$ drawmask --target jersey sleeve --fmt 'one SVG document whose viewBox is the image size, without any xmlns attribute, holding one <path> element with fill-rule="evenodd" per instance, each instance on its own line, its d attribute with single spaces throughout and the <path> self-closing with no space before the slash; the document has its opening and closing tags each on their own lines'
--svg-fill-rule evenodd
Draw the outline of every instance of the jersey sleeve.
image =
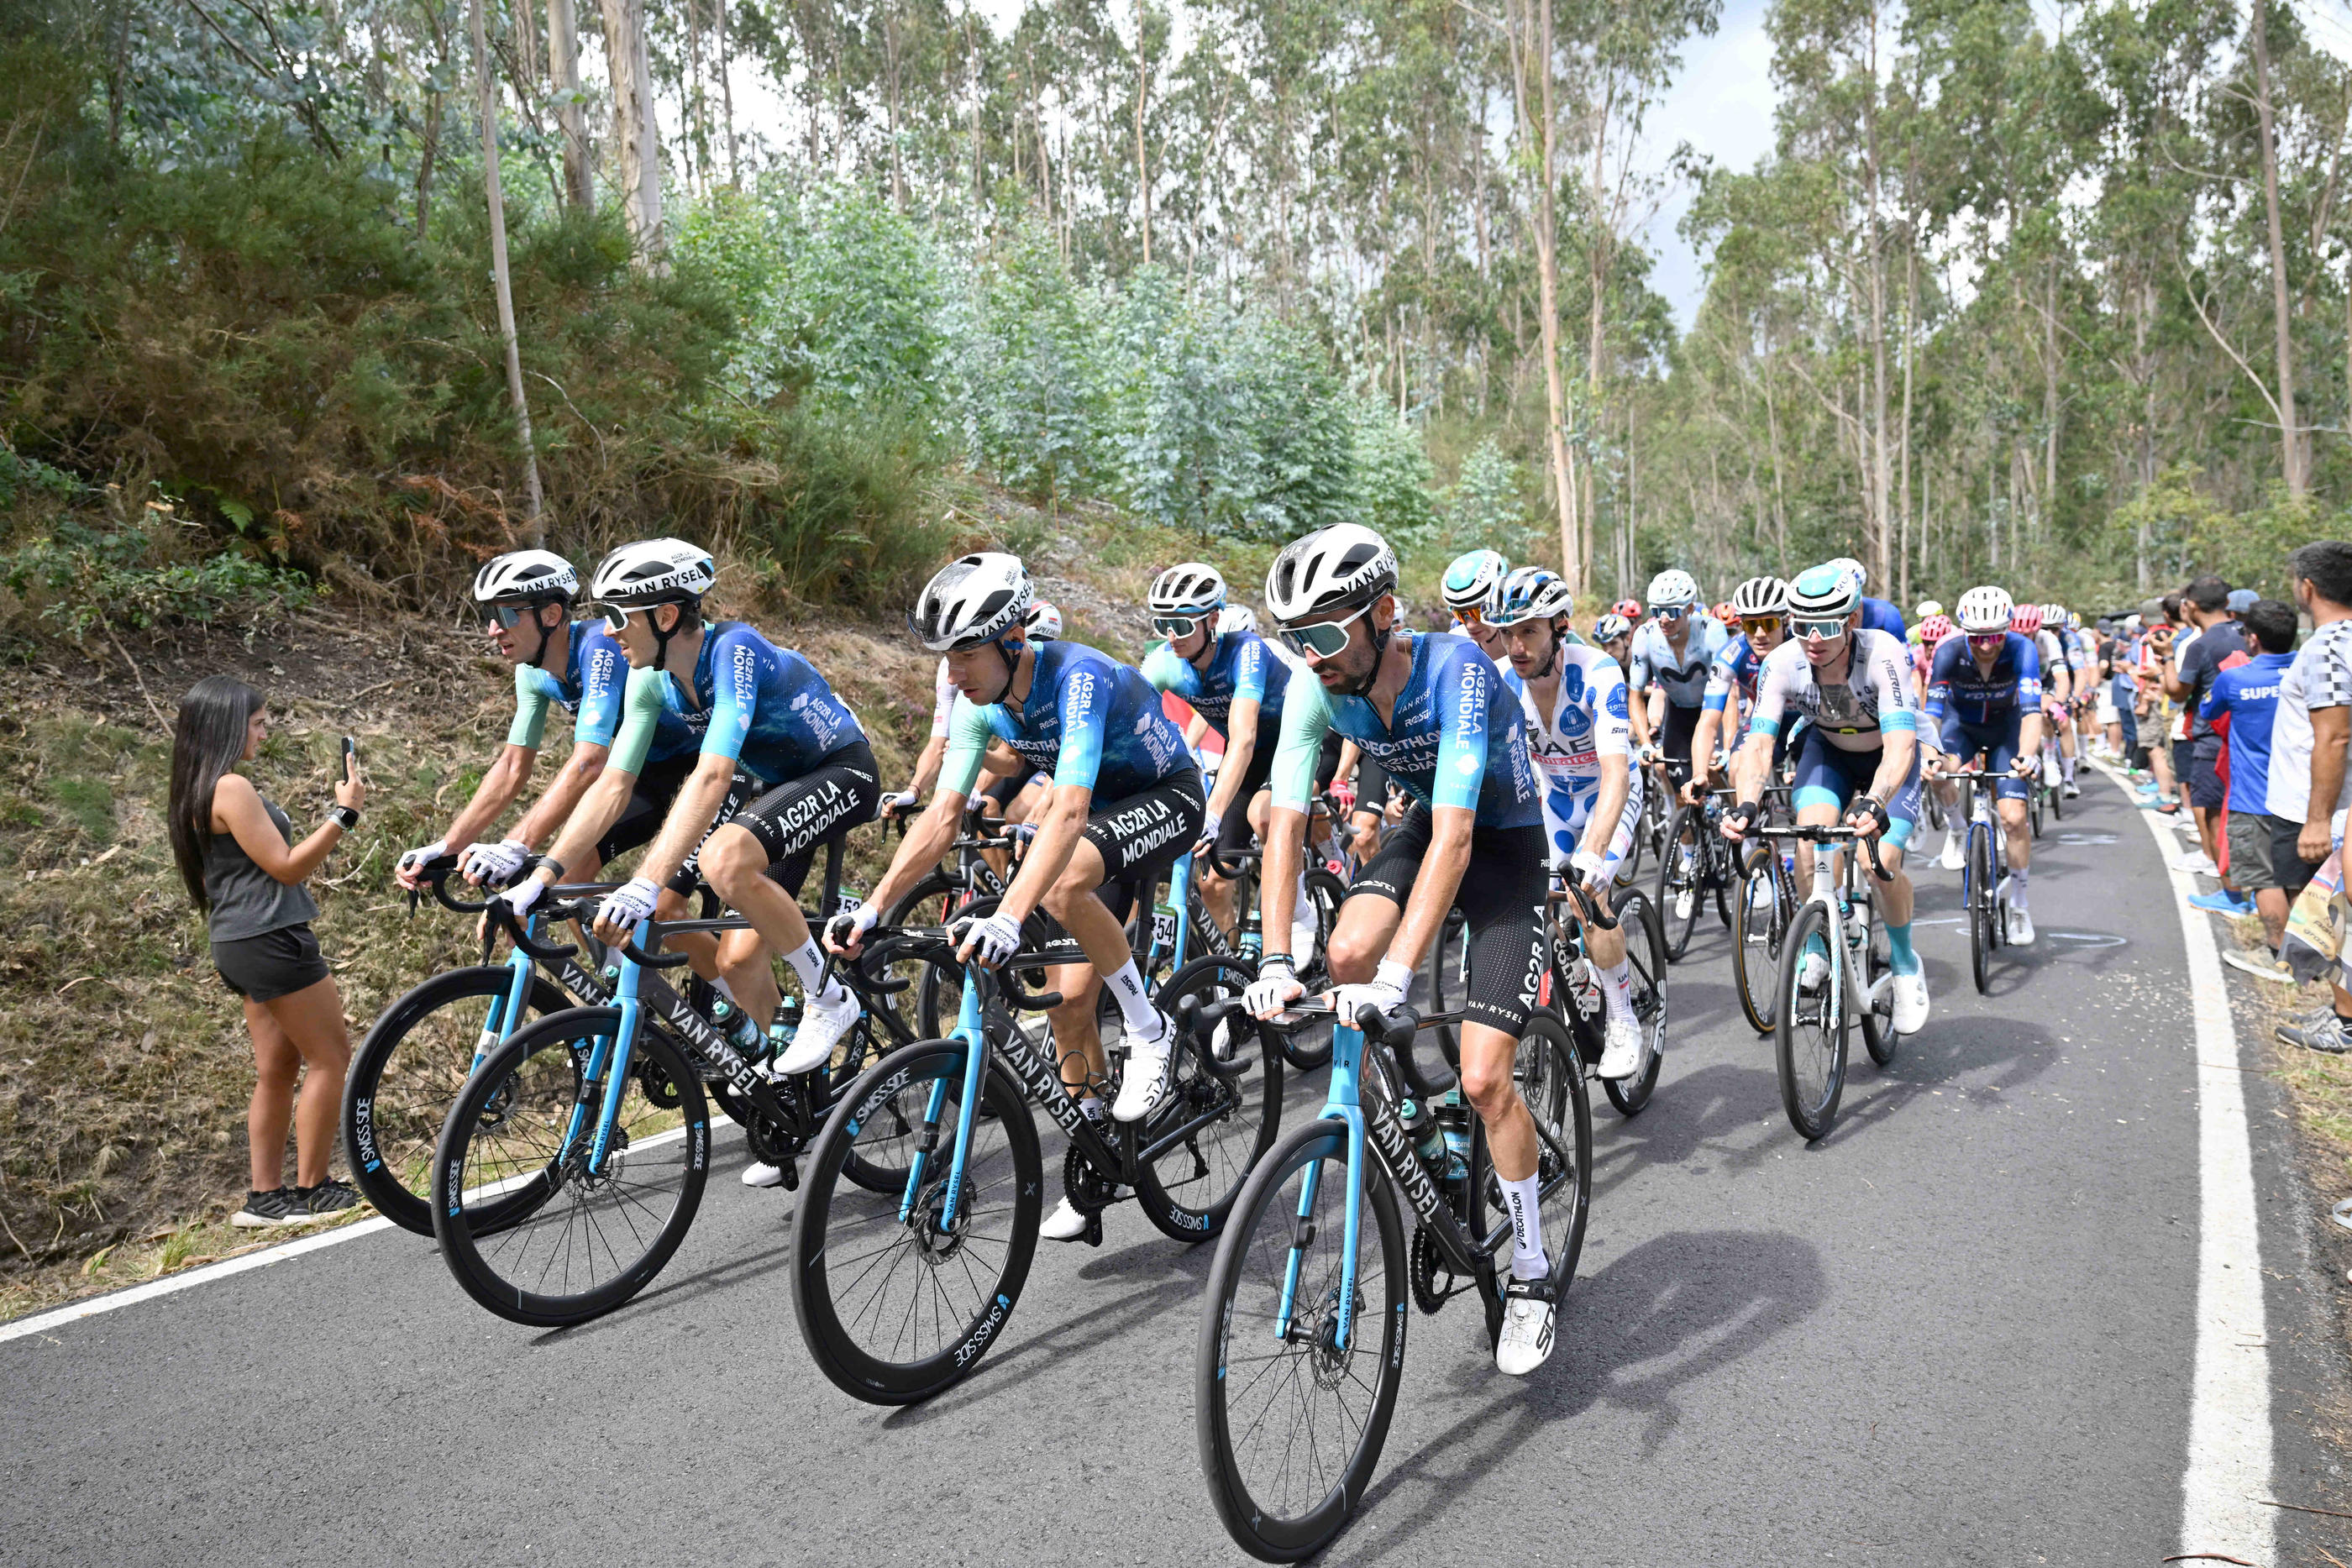
<svg viewBox="0 0 2352 1568">
<path fill-rule="evenodd" d="M 1786 663 L 1768 654 L 1759 668 L 1753 706 L 1749 720 L 1750 732 L 1777 737 L 1788 706 Z"/>
<path fill-rule="evenodd" d="M 1592 700 L 1595 747 L 1599 755 L 1631 757 L 1633 749 L 1630 719 L 1630 695 L 1622 673 L 1612 661 L 1600 660 L 1588 673 Z M 1709 685 L 1711 692 L 1715 681 L 1711 673 Z"/>
<path fill-rule="evenodd" d="M 2210 726 L 2217 717 L 2229 710 L 2235 684 L 2230 672 L 2224 672 L 2217 676 L 2200 702 L 2197 716 Z"/>
<path fill-rule="evenodd" d="M 641 773 L 655 737 L 663 705 L 663 682 L 667 678 L 661 671 L 648 668 L 629 670 L 621 706 L 621 716 L 607 767 L 635 776 Z"/>
<path fill-rule="evenodd" d="M 1309 678 L 1298 681 L 1298 689 L 1286 695 L 1282 714 L 1280 735 L 1270 774 L 1275 806 L 1306 813 L 1315 792 L 1315 775 L 1323 737 L 1330 727 L 1331 711 L 1321 680 Z"/>
<path fill-rule="evenodd" d="M 1191 667 L 1164 643 L 1150 649 L 1139 668 L 1149 684 L 1163 693 L 1173 692 L 1181 695 L 1188 694 L 1191 685 L 1185 678 Z"/>
<path fill-rule="evenodd" d="M 1957 660 L 1948 656 L 1945 646 L 1939 644 L 1930 658 L 1924 709 L 1925 716 L 1930 722 L 1927 727 L 1930 737 L 1938 734 L 1941 722 L 1946 716 L 1950 682 Z"/>
<path fill-rule="evenodd" d="M 552 678 L 544 671 L 529 664 L 515 666 L 516 712 L 507 737 L 507 743 L 536 750 L 541 746 L 547 712 L 555 694 Z"/>
<path fill-rule="evenodd" d="M 2021 710 L 2039 705 L 2042 698 L 2042 665 L 2039 649 L 2032 639 L 2025 639 L 2019 652 L 2018 671 L 2018 701 Z"/>
<path fill-rule="evenodd" d="M 1736 655 L 1740 644 L 1732 643 L 1720 650 L 1709 664 L 1703 697 L 1703 706 L 1706 711 L 1723 712 L 1727 707 L 1737 680 Z M 1622 688 L 1623 683 L 1621 672 L 1618 683 Z"/>
<path fill-rule="evenodd" d="M 943 658 L 940 663 L 935 676 L 934 705 L 929 733 L 932 739 L 947 736 L 959 693 L 948 675 L 946 662 Z"/>
<path fill-rule="evenodd" d="M 732 761 L 738 760 L 756 716 L 761 676 L 760 650 L 751 639 L 736 636 L 732 626 L 717 633 L 719 641 L 713 654 L 713 689 L 709 719 L 700 749 L 703 755 L 717 755 Z"/>
<path fill-rule="evenodd" d="M 949 745 L 937 788 L 940 792 L 971 796 L 992 733 L 986 713 L 959 695 L 951 710 L 948 729 Z"/>
<path fill-rule="evenodd" d="M 1236 654 L 1233 701 L 1249 700 L 1263 704 L 1268 679 L 1267 666 L 1269 662 L 1265 643 L 1255 636 L 1245 638 Z"/>
<path fill-rule="evenodd" d="M 1647 649 L 1648 642 L 1646 626 L 1634 632 L 1629 651 L 1630 668 L 1628 672 L 1628 684 L 1633 692 L 1645 691 L 1650 684 L 1651 676 Z"/>
<path fill-rule="evenodd" d="M 1876 694 L 1879 732 L 1916 731 L 1918 717 L 1906 675 L 1903 643 L 1896 638 L 1882 632 L 1871 641 L 1868 653 L 1870 683 Z"/>
<path fill-rule="evenodd" d="M 1081 664 L 1065 667 L 1064 678 L 1055 696 L 1060 716 L 1061 740 L 1053 779 L 1056 787 L 1074 786 L 1093 789 L 1099 775 L 1107 737 L 1106 731 L 1115 691 L 1109 672 Z"/>
<path fill-rule="evenodd" d="M 626 682 L 631 672 L 616 643 L 601 639 L 591 643 L 583 661 L 581 698 L 574 727 L 574 745 L 612 746 L 621 721 Z"/>
<path fill-rule="evenodd" d="M 1490 661 L 1473 645 L 1437 675 L 1432 698 L 1439 744 L 1432 793 L 1433 806 L 1476 810 L 1486 763 L 1488 715 L 1500 685 Z"/>
</svg>

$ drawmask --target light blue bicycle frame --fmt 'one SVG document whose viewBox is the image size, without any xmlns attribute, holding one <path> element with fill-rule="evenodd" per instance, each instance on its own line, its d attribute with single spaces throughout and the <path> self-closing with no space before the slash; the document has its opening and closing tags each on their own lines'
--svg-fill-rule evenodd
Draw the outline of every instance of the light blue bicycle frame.
<svg viewBox="0 0 2352 1568">
<path fill-rule="evenodd" d="M 1357 1026 L 1335 1018 L 1329 1086 L 1327 1101 L 1318 1119 L 1342 1123 L 1346 1143 L 1347 1192 L 1342 1232 L 1341 1270 L 1336 1344 L 1340 1351 L 1351 1348 L 1367 1148 L 1360 1087 L 1364 1036 Z M 1280 1301 L 1273 1333 L 1280 1340 L 1289 1336 L 1303 1260 L 1303 1248 L 1295 1242 L 1288 1253 Z M 1302 1221 L 1312 1215 L 1324 1164 L 1319 1157 L 1309 1166 L 1303 1179 L 1297 1215 Z"/>
</svg>

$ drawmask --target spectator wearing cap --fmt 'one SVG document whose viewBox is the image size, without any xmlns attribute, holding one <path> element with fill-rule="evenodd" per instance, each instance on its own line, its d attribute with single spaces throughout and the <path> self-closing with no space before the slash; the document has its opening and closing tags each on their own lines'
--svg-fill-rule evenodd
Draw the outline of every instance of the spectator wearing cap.
<svg viewBox="0 0 2352 1568">
<path fill-rule="evenodd" d="M 2291 901 L 2331 852 L 2334 816 L 2345 804 L 2347 743 L 2352 743 L 2352 543 L 2328 540 L 2305 544 L 2289 558 L 2294 596 L 2315 628 L 2283 676 L 2273 723 L 2266 810 L 2274 819 L 2273 866 Z M 2333 984 L 2332 1009 L 2315 1013 L 2302 1024 L 2280 1026 L 2277 1033 L 2284 1041 L 2334 1053 L 2352 1051 L 2352 998 L 2338 976 Z"/>
<path fill-rule="evenodd" d="M 2231 618 L 2242 621 L 2248 611 L 2260 601 L 2260 596 L 2254 590 L 2244 588 L 2231 589 L 2227 597 L 2227 612 Z"/>
<path fill-rule="evenodd" d="M 2300 825 L 2268 814 L 2273 723 L 2282 680 L 2292 663 L 2297 616 L 2294 607 L 2279 601 L 2256 601 L 2240 618 L 2256 645 L 2252 656 L 2219 672 L 2200 704 L 2199 716 L 2225 740 L 2227 782 L 2224 839 L 2231 885 L 2252 894 L 2271 952 L 2267 962 L 2234 948 L 2223 955 L 2226 962 L 2267 980 L 2292 985 L 2294 978 L 2278 955 L 2290 904 L 2286 883 L 2275 862 L 2282 853 L 2293 859 Z"/>
<path fill-rule="evenodd" d="M 2185 747 L 2175 746 L 2176 769 L 2200 836 L 2200 849 L 2176 861 L 2177 867 L 2221 877 L 2220 819 L 2225 798 L 2217 766 L 2221 743 L 2198 708 L 2225 661 L 2247 652 L 2242 630 L 2227 610 L 2231 589 L 2220 577 L 2208 575 L 2196 578 L 2182 591 L 2181 608 L 2194 636 L 2175 639 L 2176 664 L 2165 676 L 2167 694 L 2182 704 Z M 2234 895 L 2224 901 L 2230 913 L 2252 912 L 2239 906 L 2249 902 Z M 2223 891 L 2231 891 L 2224 875 Z"/>
</svg>

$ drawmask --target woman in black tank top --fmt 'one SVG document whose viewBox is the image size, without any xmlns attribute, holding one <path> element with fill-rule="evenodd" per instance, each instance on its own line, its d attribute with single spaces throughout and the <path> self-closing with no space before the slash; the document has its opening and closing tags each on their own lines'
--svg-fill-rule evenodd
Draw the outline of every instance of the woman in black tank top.
<svg viewBox="0 0 2352 1568">
<path fill-rule="evenodd" d="M 194 904 L 206 913 L 213 956 L 226 986 L 241 998 L 256 1055 L 257 1080 L 247 1114 L 253 1187 L 232 1222 L 244 1228 L 301 1224 L 355 1206 L 358 1195 L 329 1174 L 350 1050 L 340 995 L 309 925 L 317 907 L 304 883 L 355 821 L 365 793 L 352 758 L 336 788 L 337 807 L 318 829 L 295 845 L 287 815 L 233 768 L 256 756 L 267 731 L 263 695 L 235 678 L 217 674 L 198 682 L 183 699 L 175 728 L 168 813 L 175 858 Z M 297 1142 L 297 1185 L 289 1189 L 283 1181 L 284 1151 L 290 1120 Z M 298 1109 L 295 1081 L 307 1063 Z"/>
</svg>

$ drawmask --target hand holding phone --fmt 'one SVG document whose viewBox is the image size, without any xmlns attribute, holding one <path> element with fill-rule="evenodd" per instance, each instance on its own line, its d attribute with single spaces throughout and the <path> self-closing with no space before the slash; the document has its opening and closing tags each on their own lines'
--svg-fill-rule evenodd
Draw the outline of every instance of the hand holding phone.
<svg viewBox="0 0 2352 1568">
<path fill-rule="evenodd" d="M 360 778 L 354 739 L 347 734 L 342 738 L 343 776 L 335 786 L 334 794 L 338 804 L 357 810 L 364 802 L 365 788 Z"/>
</svg>

